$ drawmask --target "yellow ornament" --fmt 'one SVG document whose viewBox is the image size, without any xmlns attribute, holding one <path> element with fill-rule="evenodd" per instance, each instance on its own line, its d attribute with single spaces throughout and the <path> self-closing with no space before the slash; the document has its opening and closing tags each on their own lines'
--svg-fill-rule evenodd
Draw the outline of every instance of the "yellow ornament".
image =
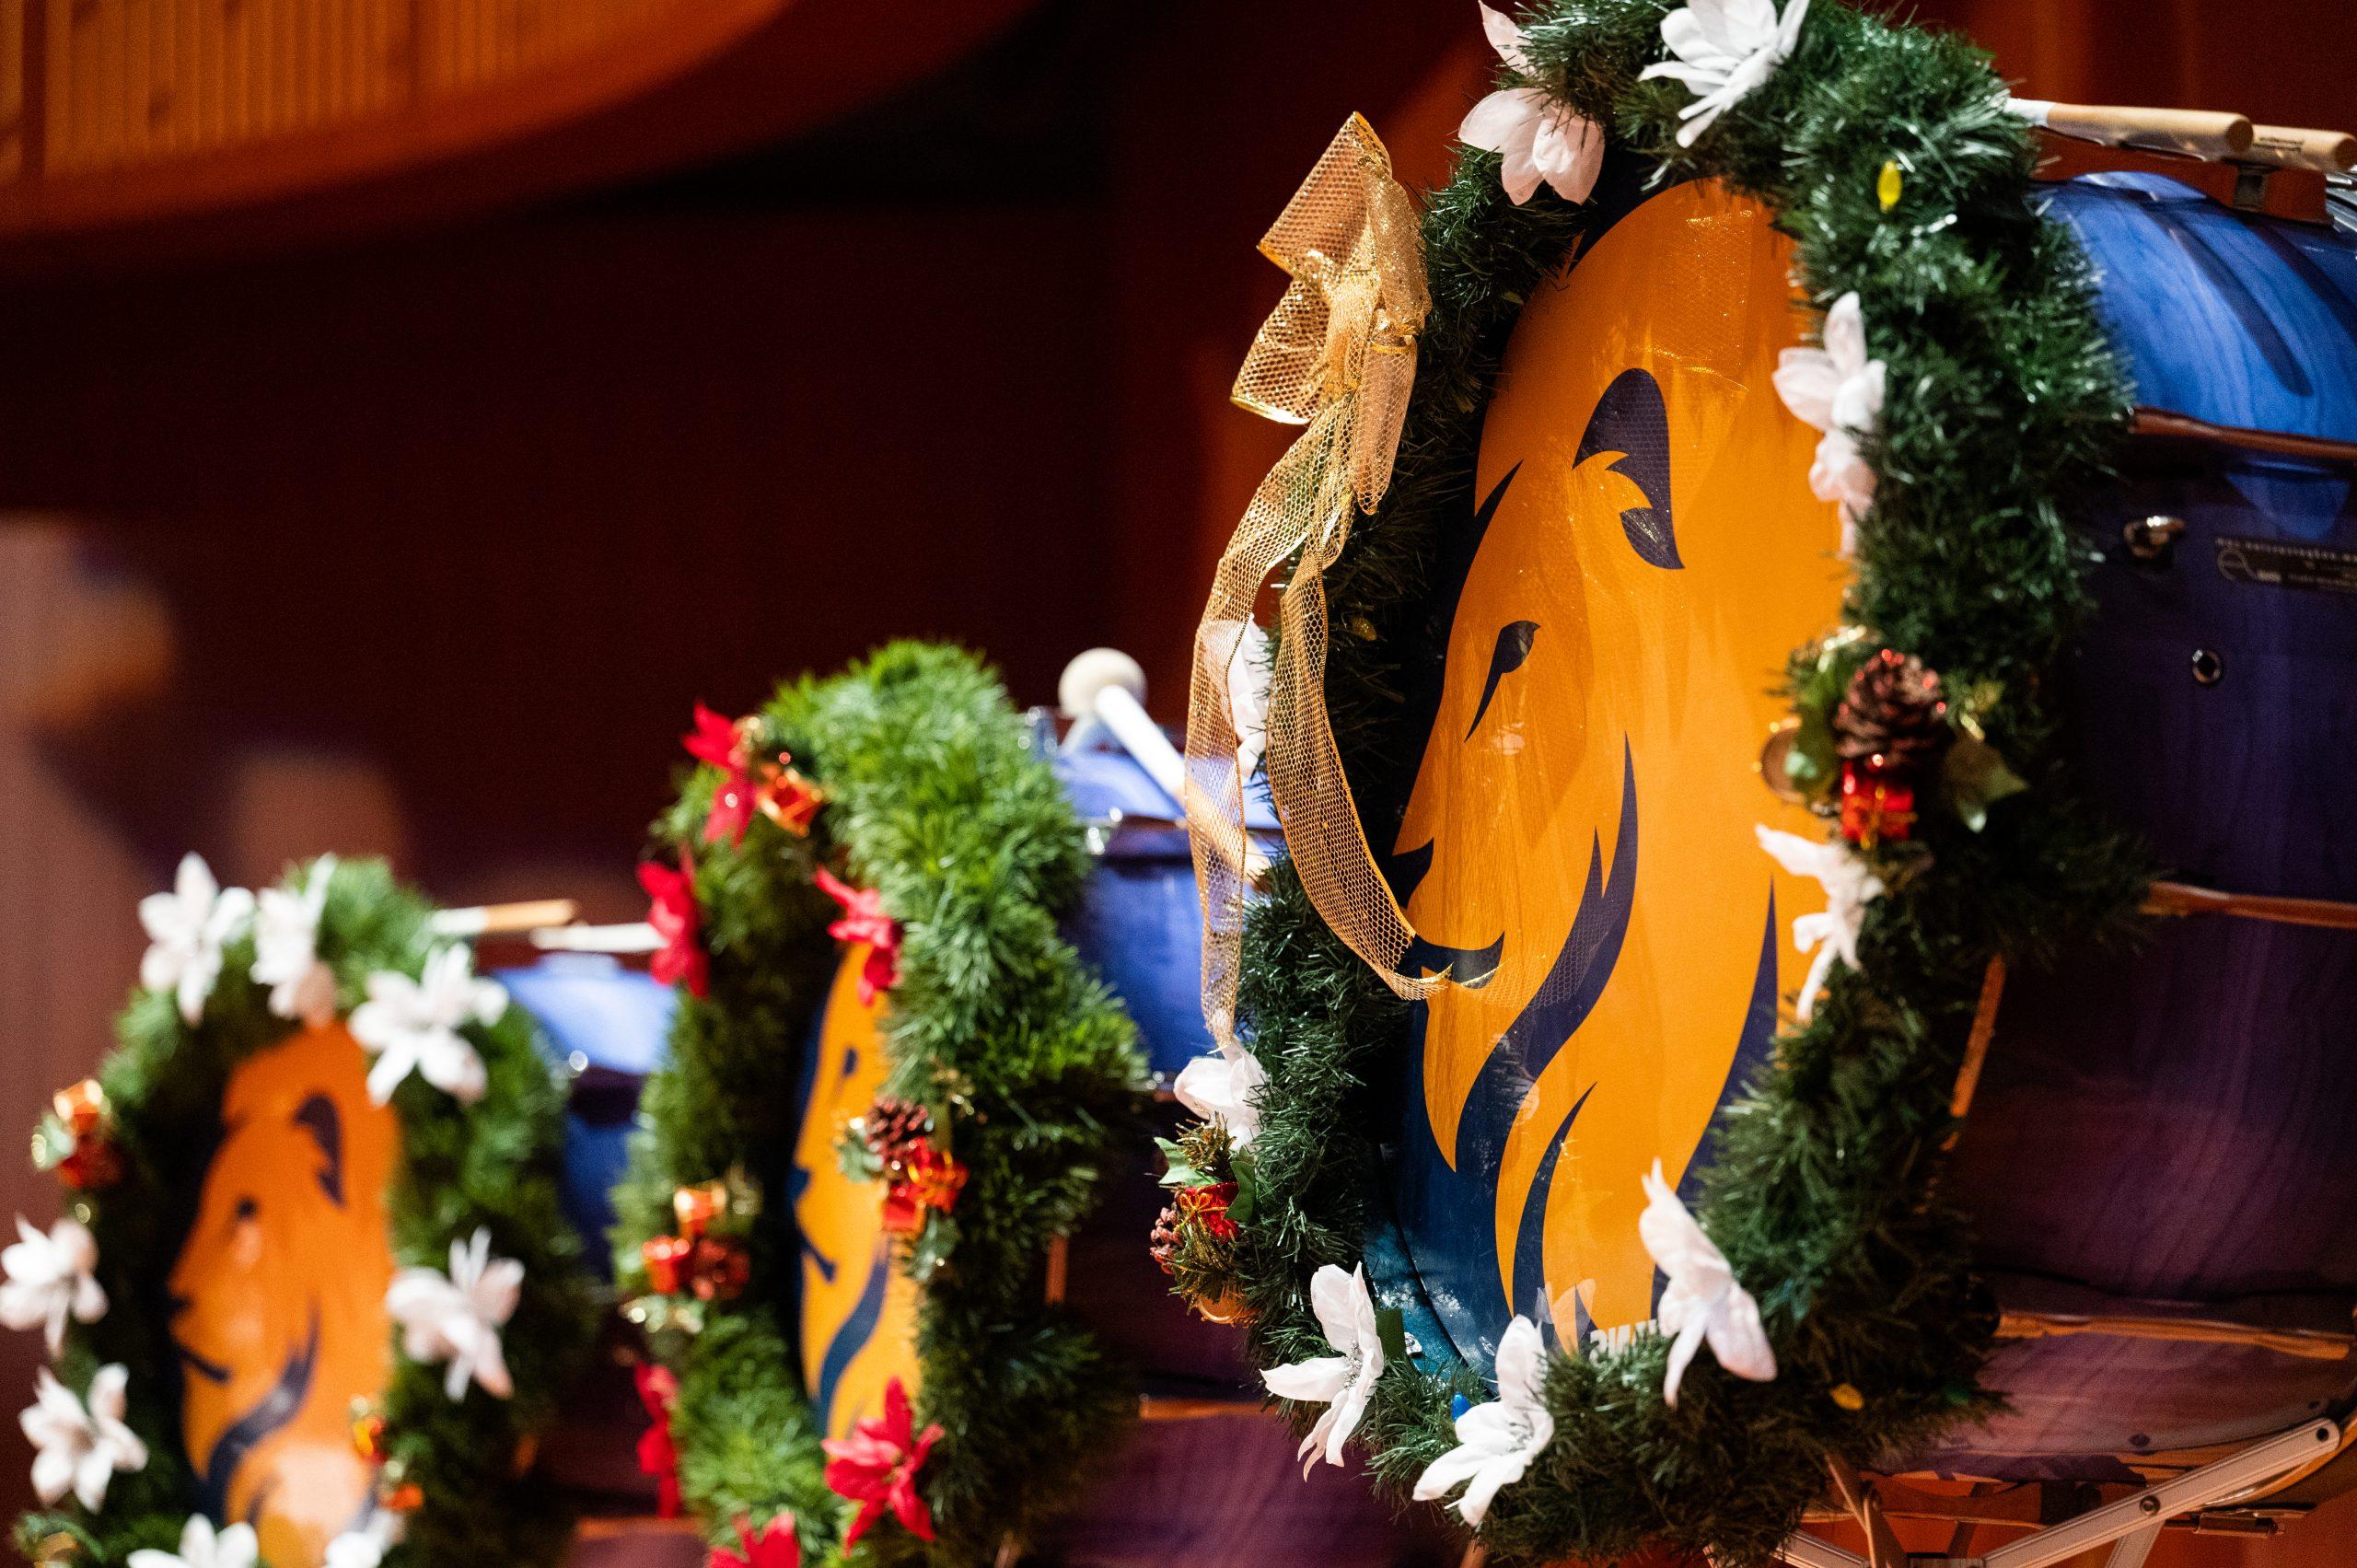
<svg viewBox="0 0 2357 1568">
<path fill-rule="evenodd" d="M 1881 209 L 1887 213 L 1893 209 L 1900 199 L 1903 189 L 1902 172 L 1897 159 L 1889 159 L 1882 166 L 1877 181 L 1877 193 Z"/>
<path fill-rule="evenodd" d="M 1864 1395 L 1852 1385 L 1844 1382 L 1829 1390 L 1829 1396 L 1838 1406 L 1845 1411 L 1855 1412 L 1864 1409 L 1865 1402 Z"/>
</svg>

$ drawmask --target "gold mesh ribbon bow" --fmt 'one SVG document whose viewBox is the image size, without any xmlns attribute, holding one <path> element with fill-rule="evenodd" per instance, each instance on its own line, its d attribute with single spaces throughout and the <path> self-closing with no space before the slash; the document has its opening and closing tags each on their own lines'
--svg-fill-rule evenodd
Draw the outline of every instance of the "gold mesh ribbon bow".
<svg viewBox="0 0 2357 1568">
<path fill-rule="evenodd" d="M 1307 426 L 1261 483 L 1221 560 L 1196 640 L 1186 752 L 1185 804 L 1204 916 L 1204 1008 L 1214 1040 L 1232 1055 L 1237 960 L 1252 852 L 1243 822 L 1247 764 L 1241 759 L 1232 682 L 1253 638 L 1252 605 L 1272 568 L 1299 556 L 1280 601 L 1280 633 L 1270 680 L 1265 750 L 1272 796 L 1291 854 L 1313 903 L 1332 928 L 1402 996 L 1420 996 L 1443 981 L 1397 972 L 1414 935 L 1376 864 L 1356 815 L 1325 708 L 1323 684 L 1328 627 L 1322 575 L 1343 549 L 1355 511 L 1372 509 L 1387 491 L 1415 374 L 1416 339 L 1430 310 L 1415 213 L 1371 126 L 1354 114 L 1337 135 L 1259 247 L 1294 280 L 1256 338 L 1231 394 L 1237 404 L 1276 420 Z"/>
</svg>

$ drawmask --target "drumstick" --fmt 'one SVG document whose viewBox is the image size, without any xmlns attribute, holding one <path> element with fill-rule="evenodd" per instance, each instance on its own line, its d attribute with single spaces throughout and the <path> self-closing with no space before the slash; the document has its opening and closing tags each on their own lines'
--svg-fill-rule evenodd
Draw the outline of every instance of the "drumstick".
<svg viewBox="0 0 2357 1568">
<path fill-rule="evenodd" d="M 1095 648 L 1071 660 L 1059 681 L 1059 703 L 1066 719 L 1095 718 L 1107 727 L 1176 807 L 1182 805 L 1185 764 L 1176 749 L 1143 707 L 1144 679 L 1142 668 L 1127 655 L 1112 648 Z"/>
<path fill-rule="evenodd" d="M 2250 152 L 2256 134 L 2247 116 L 2216 111 L 2070 104 L 2015 98 L 2007 99 L 2008 110 L 2033 124 L 2064 135 L 2101 145 L 2179 153 L 2212 161 L 2238 158 Z"/>
<path fill-rule="evenodd" d="M 666 945 L 650 923 L 639 922 L 601 925 L 560 925 L 531 928 L 525 934 L 530 945 L 539 950 L 630 955 L 657 952 Z"/>
<path fill-rule="evenodd" d="M 1093 719 L 1104 725 L 1183 815 L 1185 761 L 1144 708 L 1144 679 L 1142 668 L 1132 656 L 1109 647 L 1087 650 L 1071 660 L 1059 680 L 1059 704 L 1065 717 L 1076 721 Z M 1257 886 L 1270 866 L 1267 855 L 1248 831 L 1244 848 L 1244 876 Z"/>
<path fill-rule="evenodd" d="M 540 927 L 565 925 L 578 917 L 578 905 L 570 899 L 553 899 L 445 910 L 434 914 L 431 927 L 436 935 L 461 937 L 517 935 Z"/>
<path fill-rule="evenodd" d="M 2329 175 L 2345 174 L 2357 168 L 2357 135 L 2340 132 L 2257 124 L 2247 158 L 2282 167 L 2309 169 Z"/>
</svg>

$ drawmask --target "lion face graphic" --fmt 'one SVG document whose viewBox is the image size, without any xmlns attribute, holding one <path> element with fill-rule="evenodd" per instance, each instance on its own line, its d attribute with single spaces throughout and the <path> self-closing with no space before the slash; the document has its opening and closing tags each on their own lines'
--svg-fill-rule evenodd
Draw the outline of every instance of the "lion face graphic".
<svg viewBox="0 0 2357 1568">
<path fill-rule="evenodd" d="M 1421 1008 L 1422 1052 L 1397 1173 L 1401 1223 L 1428 1295 L 1462 1352 L 1485 1356 L 1513 1313 L 1559 1314 L 1564 1334 L 1650 1317 L 1654 1272 L 1638 1237 L 1642 1177 L 1657 1157 L 1674 1182 L 1689 1168 L 1724 1092 L 1768 1051 L 1779 993 L 1802 972 L 1784 931 L 1822 895 L 1780 872 L 1755 843 L 1755 823 L 1809 830 L 1756 776 L 1760 744 L 1783 708 L 1772 694 L 1789 650 L 1836 623 L 1842 581 L 1837 515 L 1805 483 L 1815 434 L 1784 413 L 1770 381 L 1779 350 L 1799 341 L 1789 248 L 1758 206 L 1705 184 L 1656 194 L 1608 231 L 1564 280 L 1532 298 L 1512 340 L 1484 428 L 1477 480 L 1479 540 L 1454 610 L 1437 711 L 1395 850 L 1395 871 L 1422 944 L 1411 962 L 1458 979 Z"/>
<path fill-rule="evenodd" d="M 807 1052 L 800 1126 L 789 1179 L 793 1212 L 801 1244 L 800 1342 L 806 1388 L 830 1436 L 847 1437 L 855 1420 L 882 1411 L 884 1386 L 897 1376 L 912 1394 L 919 1383 L 915 1352 L 916 1284 L 892 1264 L 890 1239 L 882 1224 L 882 1184 L 846 1177 L 834 1149 L 843 1121 L 866 1110 L 883 1084 L 887 1063 L 878 1019 L 887 993 L 863 1005 L 857 982 L 868 948 L 855 944 L 846 948 Z"/>
<path fill-rule="evenodd" d="M 250 1057 L 232 1073 L 220 1107 L 223 1138 L 203 1177 L 198 1214 L 172 1271 L 173 1336 L 184 1364 L 183 1436 L 205 1511 L 217 1521 L 252 1521 L 265 1559 L 281 1568 L 309 1568 L 323 1562 L 327 1541 L 364 1516 L 374 1478 L 350 1439 L 353 1400 L 381 1394 L 391 1371 L 389 1326 L 383 1301 L 393 1269 L 385 1205 L 401 1138 L 393 1111 L 367 1101 L 363 1051 L 341 1025 L 303 1031 Z"/>
</svg>

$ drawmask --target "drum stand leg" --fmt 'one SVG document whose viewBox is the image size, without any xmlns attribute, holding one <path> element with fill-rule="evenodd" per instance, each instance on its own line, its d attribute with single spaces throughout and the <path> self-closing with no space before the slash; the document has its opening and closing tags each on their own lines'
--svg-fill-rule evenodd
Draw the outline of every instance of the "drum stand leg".
<svg viewBox="0 0 2357 1568">
<path fill-rule="evenodd" d="M 2164 1525 L 2170 1519 L 2228 1501 L 2335 1450 L 2340 1443 L 2340 1429 L 2331 1421 L 2317 1421 L 2289 1430 L 2230 1456 L 1974 1557 L 1913 1554 L 1900 1560 L 1913 1568 L 2048 1568 L 2079 1553 L 2115 1543 L 2106 1568 L 2141 1568 Z M 1777 1549 L 1780 1560 L 1796 1568 L 1869 1568 L 1869 1560 L 1815 1537 L 1796 1533 Z M 1883 1562 L 1889 1548 L 1885 1538 L 1877 1543 L 1876 1563 Z"/>
</svg>

